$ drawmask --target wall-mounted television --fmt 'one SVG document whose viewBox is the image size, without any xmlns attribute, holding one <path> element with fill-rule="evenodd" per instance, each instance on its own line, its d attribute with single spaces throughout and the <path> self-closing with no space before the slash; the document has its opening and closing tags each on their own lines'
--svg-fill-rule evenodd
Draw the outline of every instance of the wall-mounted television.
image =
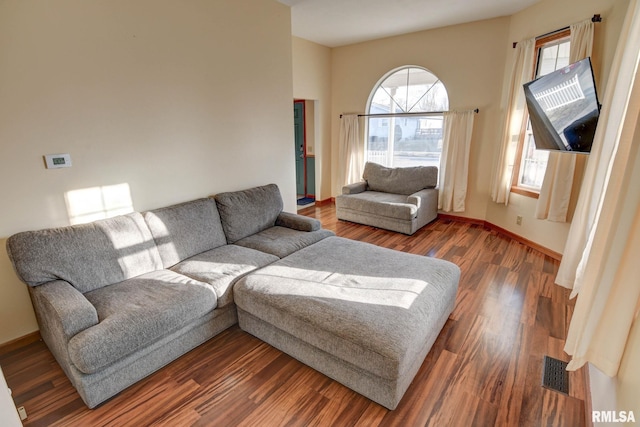
<svg viewBox="0 0 640 427">
<path fill-rule="evenodd" d="M 590 153 L 600 110 L 590 58 L 586 58 L 543 76 L 524 85 L 525 96 L 531 124 L 531 128 L 537 150 L 555 150 L 567 152 Z"/>
</svg>

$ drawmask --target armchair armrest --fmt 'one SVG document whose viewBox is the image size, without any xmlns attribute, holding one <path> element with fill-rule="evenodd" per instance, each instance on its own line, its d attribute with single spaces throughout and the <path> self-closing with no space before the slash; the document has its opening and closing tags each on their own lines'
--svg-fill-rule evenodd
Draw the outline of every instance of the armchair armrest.
<svg viewBox="0 0 640 427">
<path fill-rule="evenodd" d="M 367 182 L 365 181 L 360 181 L 360 182 L 349 184 L 342 187 L 342 194 L 355 194 L 364 192 L 367 188 Z"/>
<path fill-rule="evenodd" d="M 420 209 L 423 204 L 427 203 L 434 198 L 434 194 L 436 197 L 435 202 L 437 206 L 437 194 L 438 190 L 433 188 L 423 189 L 408 196 L 407 197 L 407 202 L 416 206 Z"/>
<path fill-rule="evenodd" d="M 319 220 L 301 215 L 285 212 L 281 212 L 277 217 L 275 225 L 289 228 L 300 231 L 304 231 L 308 232 L 315 231 L 321 229 L 321 224 Z"/>
<path fill-rule="evenodd" d="M 95 308 L 84 296 L 84 295 L 67 282 L 63 281 L 53 281 L 31 288 L 32 295 L 40 318 L 46 323 L 46 327 L 52 332 L 62 332 L 65 337 L 56 337 L 67 341 L 81 331 L 95 325 L 99 322 L 97 313 Z"/>
</svg>

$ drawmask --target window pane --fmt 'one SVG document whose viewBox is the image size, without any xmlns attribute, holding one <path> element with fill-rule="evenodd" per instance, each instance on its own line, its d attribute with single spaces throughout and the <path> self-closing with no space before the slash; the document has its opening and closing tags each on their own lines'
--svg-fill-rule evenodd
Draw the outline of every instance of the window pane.
<svg viewBox="0 0 640 427">
<path fill-rule="evenodd" d="M 411 109 L 410 112 L 435 111 L 445 111 L 449 108 L 447 92 L 442 82 L 438 81 L 429 87 L 425 91 Z"/>
<path fill-rule="evenodd" d="M 549 153 L 546 151 L 540 151 L 535 149 L 535 142 L 531 130 L 530 122 L 528 123 L 521 157 L 520 172 L 518 179 L 518 185 L 524 187 L 534 190 L 540 190 L 547 165 Z M 540 77 L 563 67 L 569 65 L 569 60 L 570 40 L 560 42 L 541 47 L 539 53 L 539 60 L 536 77 Z"/>
<path fill-rule="evenodd" d="M 371 110 L 376 110 L 376 113 L 386 113 L 391 112 L 392 98 L 386 91 L 380 88 L 375 93 L 371 103 Z"/>
<path fill-rule="evenodd" d="M 369 117 L 367 129 L 367 160 L 391 167 L 426 165 L 439 166 L 440 155 L 442 148 L 442 115 L 417 116 Z M 374 90 L 369 107 L 368 114 L 410 113 L 437 111 L 444 111 L 448 109 L 448 96 L 444 86 L 435 75 L 421 68 L 409 67 L 393 72 Z"/>
<path fill-rule="evenodd" d="M 520 182 L 520 186 L 527 187 L 534 189 L 540 189 L 546 169 L 549 155 L 548 151 L 536 150 L 533 136 L 530 131 L 529 128 L 525 137 L 525 142 L 523 148 L 522 163 L 520 169 L 521 173 Z"/>
<path fill-rule="evenodd" d="M 401 167 L 422 165 L 433 166 L 439 166 L 442 149 L 442 132 L 443 116 L 411 117 L 394 117 L 389 119 L 369 118 L 369 141 L 367 155 L 367 160 L 391 167 Z M 382 126 L 382 120 L 389 120 L 388 126 Z M 393 129 L 392 135 L 388 134 L 390 129 Z"/>
<path fill-rule="evenodd" d="M 538 70 L 536 77 L 548 74 L 556 69 L 557 61 L 558 45 L 547 47 L 541 49 Z"/>
<path fill-rule="evenodd" d="M 569 64 L 569 57 L 570 41 L 543 47 L 540 50 L 540 56 L 538 70 L 536 77 L 539 77 L 550 73 Z"/>
<path fill-rule="evenodd" d="M 570 43 L 571 42 L 567 41 L 558 45 L 558 61 L 556 69 L 559 69 L 569 65 L 569 59 Z"/>
</svg>

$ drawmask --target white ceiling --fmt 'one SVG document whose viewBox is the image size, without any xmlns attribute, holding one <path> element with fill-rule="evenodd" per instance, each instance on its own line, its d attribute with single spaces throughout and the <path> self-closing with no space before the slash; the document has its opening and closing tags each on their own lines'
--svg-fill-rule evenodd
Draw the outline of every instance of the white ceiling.
<svg viewBox="0 0 640 427">
<path fill-rule="evenodd" d="M 335 47 L 390 36 L 462 23 L 511 15 L 541 0 L 277 0 L 282 3 L 291 6 L 292 24 L 292 35 L 330 47 Z"/>
</svg>

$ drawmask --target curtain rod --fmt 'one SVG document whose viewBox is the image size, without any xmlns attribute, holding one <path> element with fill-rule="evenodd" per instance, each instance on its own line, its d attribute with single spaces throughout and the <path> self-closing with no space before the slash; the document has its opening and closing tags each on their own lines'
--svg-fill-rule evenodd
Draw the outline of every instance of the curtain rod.
<svg viewBox="0 0 640 427">
<path fill-rule="evenodd" d="M 358 114 L 357 117 L 397 117 L 418 116 L 441 115 L 449 111 L 431 111 L 429 112 L 420 112 L 398 113 L 385 113 L 363 114 Z M 475 113 L 479 113 L 479 109 L 478 108 L 471 110 Z M 342 118 L 344 114 L 340 114 L 340 118 Z"/>
<path fill-rule="evenodd" d="M 535 38 L 537 39 L 551 35 L 555 33 L 556 33 L 570 29 L 570 26 L 567 26 L 562 28 L 540 35 Z M 602 22 L 602 19 L 600 14 L 594 14 L 592 18 L 591 19 L 592 22 L 597 23 Z M 518 42 L 513 42 L 513 48 L 517 47 Z"/>
</svg>

